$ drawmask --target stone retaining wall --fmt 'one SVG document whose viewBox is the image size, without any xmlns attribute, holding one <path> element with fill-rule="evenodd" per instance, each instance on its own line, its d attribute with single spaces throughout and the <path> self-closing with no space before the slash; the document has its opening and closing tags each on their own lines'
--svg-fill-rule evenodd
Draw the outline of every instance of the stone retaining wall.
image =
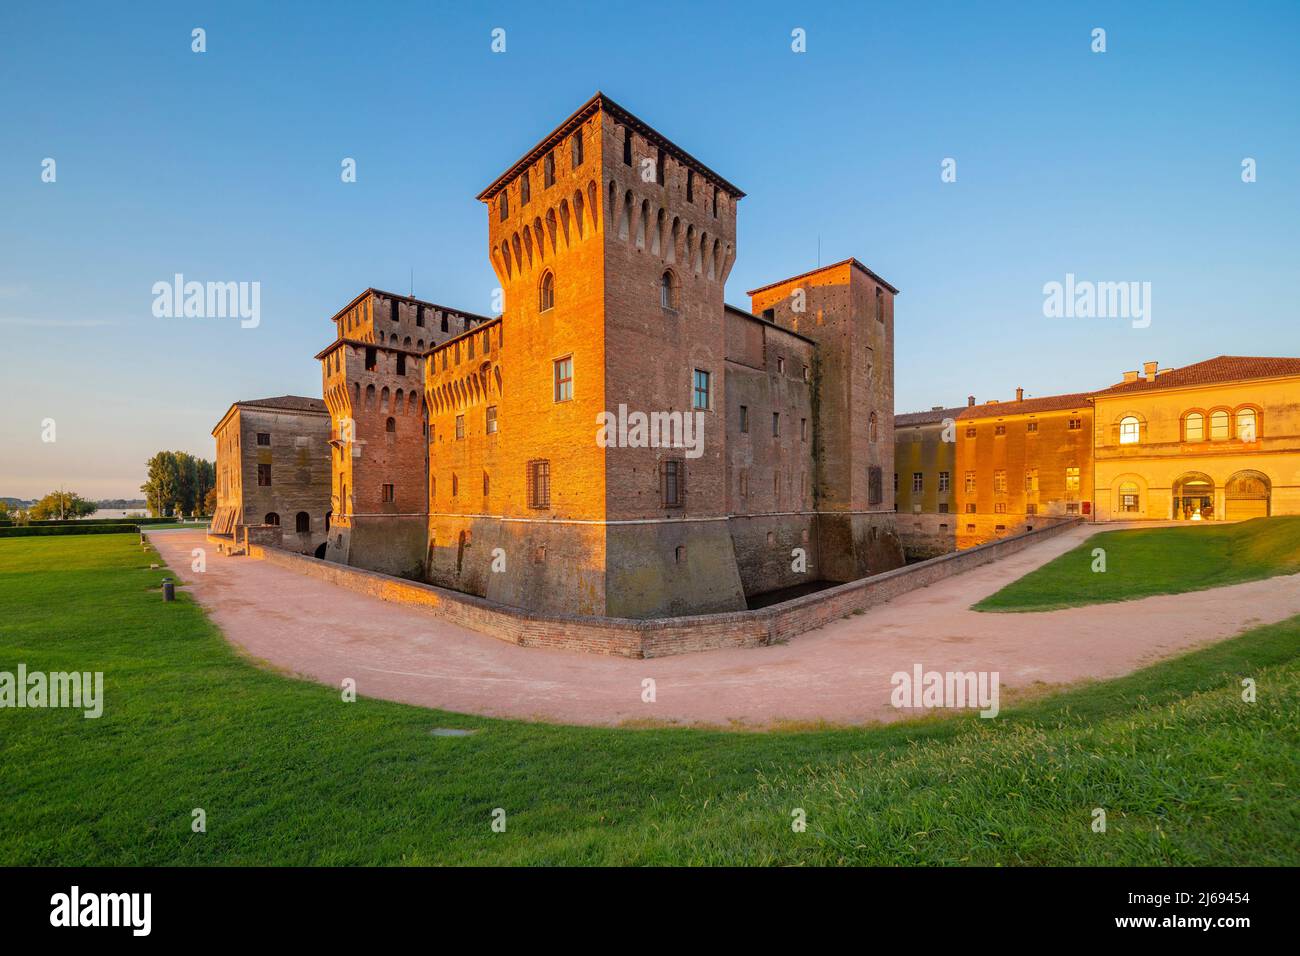
<svg viewBox="0 0 1300 956">
<path fill-rule="evenodd" d="M 537 646 L 637 658 L 647 658 L 733 647 L 755 647 L 779 643 L 849 615 L 1019 551 L 1077 526 L 1075 519 L 841 585 L 761 609 L 653 620 L 539 615 L 455 591 L 325 561 L 250 542 L 249 556 L 384 600 L 426 608 L 446 621 L 523 646 Z"/>
</svg>

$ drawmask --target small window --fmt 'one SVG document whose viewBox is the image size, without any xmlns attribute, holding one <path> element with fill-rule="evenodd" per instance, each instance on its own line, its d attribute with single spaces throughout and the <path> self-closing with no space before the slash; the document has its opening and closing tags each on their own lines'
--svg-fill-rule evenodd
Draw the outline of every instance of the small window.
<svg viewBox="0 0 1300 956">
<path fill-rule="evenodd" d="M 502 189 L 498 199 L 499 211 L 499 221 L 505 222 L 509 216 L 508 193 L 508 187 Z"/>
<path fill-rule="evenodd" d="M 1121 420 L 1119 428 L 1119 444 L 1138 444 L 1140 436 L 1140 424 L 1138 418 L 1131 416 L 1126 416 Z"/>
<path fill-rule="evenodd" d="M 262 487 L 268 487 L 272 485 L 272 480 L 271 465 L 268 463 L 262 463 L 257 466 L 258 485 Z"/>
<path fill-rule="evenodd" d="M 1068 426 L 1068 430 L 1081 430 L 1081 418 L 1070 418 Z"/>
<path fill-rule="evenodd" d="M 1038 421 L 1028 421 L 1026 427 L 1027 432 L 1032 433 L 1036 433 L 1038 430 Z"/>
<path fill-rule="evenodd" d="M 1080 507 L 1078 502 L 1068 502 L 1066 505 L 1066 514 L 1079 514 Z"/>
<path fill-rule="evenodd" d="M 661 501 L 663 508 L 682 507 L 684 503 L 685 481 L 685 468 L 684 461 L 680 459 L 670 459 L 664 461 L 661 466 Z"/>
<path fill-rule="evenodd" d="M 458 497 L 459 493 L 459 483 L 458 474 L 453 472 L 451 484 L 451 494 L 452 498 Z"/>
<path fill-rule="evenodd" d="M 298 512 L 295 518 L 295 527 L 296 533 L 303 534 L 309 534 L 311 529 L 311 522 L 310 515 L 306 512 Z"/>
<path fill-rule="evenodd" d="M 553 151 L 546 153 L 543 164 L 544 178 L 544 189 L 554 185 L 555 181 L 554 155 Z"/>
<path fill-rule="evenodd" d="M 965 506 L 965 512 L 968 514 L 973 514 L 977 513 L 976 507 L 976 503 L 967 503 Z M 973 529 L 973 526 L 970 527 Z"/>
<path fill-rule="evenodd" d="M 421 304 L 417 304 L 416 311 L 416 323 L 417 327 L 424 327 L 425 323 L 424 314 L 424 306 Z"/>
<path fill-rule="evenodd" d="M 975 438 L 977 434 L 977 430 L 975 426 L 967 426 L 965 433 L 965 437 L 970 438 Z"/>
<path fill-rule="evenodd" d="M 694 373 L 693 384 L 693 409 L 708 410 L 711 406 L 710 381 L 710 373 L 704 370 L 696 369 Z"/>
<path fill-rule="evenodd" d="M 256 440 L 256 444 L 259 446 L 269 446 L 271 443 L 269 433 L 257 433 Z"/>
<path fill-rule="evenodd" d="M 966 471 L 964 478 L 964 488 L 966 494 L 971 495 L 976 493 L 976 473 L 973 471 Z"/>
<path fill-rule="evenodd" d="M 712 196 L 712 217 L 716 219 L 718 216 L 718 191 L 715 186 Z"/>
<path fill-rule="evenodd" d="M 623 127 L 624 134 L 623 145 L 623 164 L 627 166 L 632 166 L 632 134 L 630 129 Z"/>
<path fill-rule="evenodd" d="M 495 434 L 497 431 L 497 406 L 493 405 L 486 408 L 486 413 L 485 430 L 486 434 Z"/>
<path fill-rule="evenodd" d="M 1066 491 L 1076 493 L 1080 490 L 1080 469 L 1077 467 L 1068 467 L 1066 470 Z"/>
<path fill-rule="evenodd" d="M 550 504 L 550 483 L 549 460 L 533 460 L 528 463 L 526 475 L 527 483 L 527 497 L 530 508 L 547 508 Z"/>
<path fill-rule="evenodd" d="M 784 374 L 785 363 L 783 357 L 777 356 L 777 374 Z"/>
<path fill-rule="evenodd" d="M 483 497 L 489 497 L 490 491 L 490 477 L 488 473 L 484 471 L 483 478 Z"/>
<path fill-rule="evenodd" d="M 520 179 L 521 207 L 529 203 L 531 195 L 529 171 L 526 169 L 521 173 Z"/>
<path fill-rule="evenodd" d="M 1229 436 L 1229 416 L 1226 411 L 1220 410 L 1212 413 L 1210 417 L 1210 440 L 1215 441 L 1226 440 Z"/>
<path fill-rule="evenodd" d="M 740 408 L 740 433 L 749 433 L 749 411 L 747 406 L 741 404 Z"/>
<path fill-rule="evenodd" d="M 465 416 L 462 414 L 456 416 L 455 421 L 455 436 L 457 440 L 465 439 Z"/>
<path fill-rule="evenodd" d="M 382 501 L 386 503 L 391 503 L 395 501 L 395 486 L 391 483 L 384 483 L 381 487 L 381 493 Z"/>
<path fill-rule="evenodd" d="M 575 133 L 571 139 L 571 168 L 577 168 L 584 162 L 583 151 L 583 141 L 581 129 Z"/>
<path fill-rule="evenodd" d="M 395 418 L 388 416 L 385 426 L 386 433 L 394 434 L 396 430 L 395 425 Z"/>
<path fill-rule="evenodd" d="M 390 321 L 397 324 L 400 320 L 399 303 L 395 298 L 390 301 Z"/>
<path fill-rule="evenodd" d="M 1032 516 L 1037 514 L 1037 503 L 1027 503 L 1025 507 L 1025 511 L 1026 515 Z"/>
<path fill-rule="evenodd" d="M 660 284 L 660 303 L 662 308 L 666 310 L 674 310 L 676 307 L 676 291 L 673 279 L 673 275 L 671 271 L 665 271 L 661 277 Z"/>
<path fill-rule="evenodd" d="M 377 349 L 374 347 L 367 347 L 365 353 L 365 370 L 374 372 L 377 368 Z"/>
<path fill-rule="evenodd" d="M 994 506 L 994 513 L 999 514 L 1006 514 L 1006 502 L 997 502 Z"/>
<path fill-rule="evenodd" d="M 868 436 L 869 442 L 875 444 L 878 440 L 878 419 L 877 412 L 870 412 L 868 423 Z"/>
<path fill-rule="evenodd" d="M 922 472 L 914 472 L 912 479 L 912 492 L 917 493 L 924 491 L 924 478 Z"/>
<path fill-rule="evenodd" d="M 800 435 L 801 441 L 806 442 L 807 440 L 807 418 L 800 418 Z"/>
<path fill-rule="evenodd" d="M 263 524 L 271 526 L 279 527 L 281 523 L 278 513 L 272 512 L 265 515 Z"/>
<path fill-rule="evenodd" d="M 658 185 L 664 185 L 666 181 L 666 165 L 665 152 L 661 146 L 657 151 L 656 170 L 656 181 Z"/>
<path fill-rule="evenodd" d="M 882 473 L 882 469 L 878 466 L 870 466 L 868 469 L 868 503 L 872 505 L 880 504 L 883 500 Z"/>
<path fill-rule="evenodd" d="M 572 355 L 555 360 L 553 364 L 554 402 L 570 401 L 573 397 L 573 364 Z"/>
<path fill-rule="evenodd" d="M 402 353 L 398 353 L 396 360 L 396 374 L 400 376 L 406 375 L 406 355 Z"/>
<path fill-rule="evenodd" d="M 884 300 L 883 291 L 879 286 L 875 290 L 876 320 L 883 323 L 885 318 L 884 313 Z"/>
<path fill-rule="evenodd" d="M 810 382 L 810 371 L 808 365 L 802 365 L 802 378 L 804 382 Z"/>
<path fill-rule="evenodd" d="M 775 321 L 775 307 L 762 310 L 762 318 L 766 321 L 771 322 Z"/>
<path fill-rule="evenodd" d="M 694 171 L 690 169 L 687 170 L 686 195 L 687 202 L 693 202 L 694 190 Z"/>
<path fill-rule="evenodd" d="M 938 513 L 943 514 L 949 513 L 949 504 L 946 502 L 940 502 L 938 505 Z M 940 530 L 946 530 L 947 526 L 940 524 Z"/>
<path fill-rule="evenodd" d="M 780 412 L 772 412 L 772 437 L 779 437 L 780 433 Z"/>
<path fill-rule="evenodd" d="M 995 436 L 1004 436 L 1006 433 L 1006 426 L 1002 424 L 997 424 L 999 425 L 995 425 Z"/>
<path fill-rule="evenodd" d="M 539 311 L 544 312 L 548 311 L 554 307 L 554 274 L 548 271 L 542 277 L 539 288 Z"/>
<path fill-rule="evenodd" d="M 1256 438 L 1256 414 L 1254 409 L 1246 408 L 1237 411 L 1236 430 L 1236 435 L 1239 440 L 1245 442 L 1254 442 Z"/>
<path fill-rule="evenodd" d="M 994 472 L 994 493 L 1006 493 L 1007 489 L 1007 475 L 1005 470 L 999 470 Z"/>
<path fill-rule="evenodd" d="M 941 492 L 946 492 L 950 490 L 950 473 L 947 471 L 940 471 L 938 477 L 938 490 Z"/>
</svg>

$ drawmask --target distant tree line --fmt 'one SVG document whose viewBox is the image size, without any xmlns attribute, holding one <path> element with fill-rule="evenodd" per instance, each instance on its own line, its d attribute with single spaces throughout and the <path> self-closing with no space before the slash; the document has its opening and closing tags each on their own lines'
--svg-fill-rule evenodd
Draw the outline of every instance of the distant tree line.
<svg viewBox="0 0 1300 956">
<path fill-rule="evenodd" d="M 211 512 L 215 504 L 215 467 L 213 463 L 184 452 L 160 451 L 148 460 L 147 467 L 147 480 L 141 487 L 150 514 L 154 516 L 193 516 Z"/>
</svg>

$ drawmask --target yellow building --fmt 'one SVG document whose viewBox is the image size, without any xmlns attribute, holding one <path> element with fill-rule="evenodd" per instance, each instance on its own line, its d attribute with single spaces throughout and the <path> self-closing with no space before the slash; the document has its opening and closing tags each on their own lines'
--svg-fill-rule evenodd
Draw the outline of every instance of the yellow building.
<svg viewBox="0 0 1300 956">
<path fill-rule="evenodd" d="M 1128 372 L 1121 383 L 1093 394 L 1096 520 L 1146 519 L 1233 520 L 1260 516 L 1300 513 L 1300 358 L 1222 356 L 1178 369 L 1160 369 L 1157 362 L 1146 363 L 1142 372 Z"/>
</svg>

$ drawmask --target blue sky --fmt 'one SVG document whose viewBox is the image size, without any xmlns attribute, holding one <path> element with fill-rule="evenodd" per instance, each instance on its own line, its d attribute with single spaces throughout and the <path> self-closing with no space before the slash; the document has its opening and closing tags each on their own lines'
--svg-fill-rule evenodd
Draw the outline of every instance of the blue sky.
<svg viewBox="0 0 1300 956">
<path fill-rule="evenodd" d="M 486 213 L 473 196 L 599 88 L 746 191 L 727 300 L 746 307 L 748 289 L 816 266 L 853 255 L 896 285 L 896 410 L 964 400 L 1100 388 L 1148 359 L 1173 367 L 1219 354 L 1300 355 L 1300 309 L 1294 287 L 1300 248 L 1300 4 L 707 4 L 646 4 L 9 4 L 0 9 L 0 358 L 7 414 L 0 416 L 0 495 L 35 496 L 60 483 L 94 497 L 136 496 L 149 454 L 170 447 L 214 457 L 210 429 L 233 399 L 288 393 L 320 395 L 320 369 L 311 356 L 331 339 L 330 314 L 369 285 L 415 294 L 454 307 L 488 313 L 495 281 L 486 256 Z M 180 272 L 190 279 L 261 282 L 261 326 L 242 330 L 234 319 L 155 319 L 151 286 Z M 1121 319 L 1045 319 L 1042 286 L 1070 274 L 1097 281 L 1150 281 L 1152 325 L 1142 330 Z M 342 158 L 357 159 L 358 182 L 340 183 Z M 192 28 L 207 30 L 207 53 L 191 53 Z M 1241 182 L 1242 158 L 1257 160 L 1258 182 Z M 1106 29 L 1107 52 L 1090 52 L 1092 28 Z M 492 28 L 506 29 L 506 53 L 490 52 Z M 957 160 L 957 182 L 940 182 L 940 162 Z M 807 53 L 792 53 L 790 32 L 806 29 Z M 44 158 L 57 160 L 57 182 L 40 181 Z M 55 419 L 57 441 L 41 442 L 43 419 Z"/>
</svg>

